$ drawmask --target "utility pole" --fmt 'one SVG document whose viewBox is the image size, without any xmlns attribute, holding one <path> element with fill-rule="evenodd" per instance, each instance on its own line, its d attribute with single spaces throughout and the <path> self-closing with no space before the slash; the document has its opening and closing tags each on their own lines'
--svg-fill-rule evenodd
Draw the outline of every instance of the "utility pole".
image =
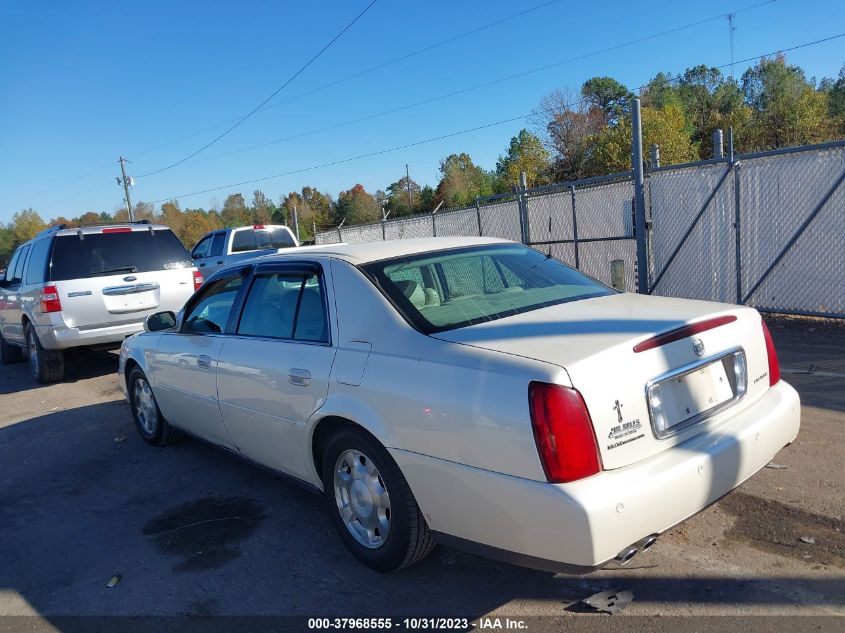
<svg viewBox="0 0 845 633">
<path fill-rule="evenodd" d="M 409 213 L 413 213 L 412 200 L 411 187 L 411 183 L 409 173 L 409 167 L 406 163 L 406 180 L 408 197 L 409 209 Z"/>
<path fill-rule="evenodd" d="M 129 187 L 131 179 L 128 179 L 125 172 L 125 164 L 126 160 L 121 156 L 119 160 L 121 168 L 122 178 L 118 180 L 118 184 L 122 184 L 125 192 L 125 199 L 127 206 L 129 222 L 134 221 L 133 217 L 133 213 L 129 191 Z"/>
<path fill-rule="evenodd" d="M 644 178 L 642 148 L 641 103 L 639 98 L 634 98 L 631 115 L 632 119 L 632 172 L 634 187 L 634 230 L 636 242 L 637 284 L 637 292 L 643 294 L 649 294 L 648 279 L 647 228 L 646 219 L 644 189 Z"/>
<path fill-rule="evenodd" d="M 730 76 L 732 81 L 734 80 L 734 33 L 736 29 L 734 25 L 735 12 L 728 13 L 727 19 L 729 23 L 730 49 L 730 64 L 731 72 Z"/>
</svg>

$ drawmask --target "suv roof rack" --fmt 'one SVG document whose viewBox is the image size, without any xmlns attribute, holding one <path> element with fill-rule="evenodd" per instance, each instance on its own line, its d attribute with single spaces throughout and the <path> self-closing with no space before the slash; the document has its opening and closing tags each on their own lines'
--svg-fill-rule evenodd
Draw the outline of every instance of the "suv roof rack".
<svg viewBox="0 0 845 633">
<path fill-rule="evenodd" d="M 47 228 L 35 235 L 38 237 L 62 230 L 68 228 L 66 224 L 62 223 L 62 224 L 55 225 Z"/>
</svg>

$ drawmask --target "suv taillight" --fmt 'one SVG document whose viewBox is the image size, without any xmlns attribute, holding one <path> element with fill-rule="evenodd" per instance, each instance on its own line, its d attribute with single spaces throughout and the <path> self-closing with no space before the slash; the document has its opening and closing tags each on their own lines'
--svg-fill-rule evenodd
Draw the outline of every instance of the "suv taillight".
<svg viewBox="0 0 845 633">
<path fill-rule="evenodd" d="M 576 389 L 540 382 L 531 382 L 529 386 L 529 398 L 532 426 L 541 461 L 548 481 L 555 483 L 572 482 L 598 473 L 601 467 L 597 444 L 590 416 L 581 394 Z"/>
<path fill-rule="evenodd" d="M 203 275 L 199 271 L 195 270 L 193 272 L 193 276 L 194 290 L 197 291 L 202 285 L 204 281 Z"/>
<path fill-rule="evenodd" d="M 40 299 L 42 312 L 46 313 L 57 312 L 61 311 L 61 304 L 58 292 L 57 287 L 53 286 L 46 286 L 42 288 Z"/>
<path fill-rule="evenodd" d="M 762 327 L 765 340 L 767 356 L 768 358 L 768 369 L 770 386 L 774 386 L 780 379 L 780 373 L 776 350 L 769 330 L 765 322 L 761 320 Z"/>
</svg>

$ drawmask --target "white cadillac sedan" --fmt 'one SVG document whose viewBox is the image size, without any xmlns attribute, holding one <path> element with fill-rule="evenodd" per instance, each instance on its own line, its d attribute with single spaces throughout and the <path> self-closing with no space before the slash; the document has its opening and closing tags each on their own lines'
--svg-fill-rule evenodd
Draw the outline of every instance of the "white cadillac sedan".
<svg viewBox="0 0 845 633">
<path fill-rule="evenodd" d="M 439 542 L 510 562 L 556 571 L 587 572 L 615 559 L 622 564 L 651 545 L 661 533 L 714 502 L 759 470 L 799 432 L 800 406 L 797 391 L 781 380 L 770 335 L 756 310 L 739 306 L 621 293 L 527 247 L 510 242 L 479 238 L 435 238 L 328 247 L 261 258 L 219 271 L 202 286 L 179 314 L 159 313 L 148 318 L 145 332 L 126 339 L 121 350 L 119 377 L 141 436 L 152 445 L 163 445 L 185 432 L 320 490 L 342 540 L 358 559 L 377 570 L 391 572 L 420 560 Z"/>
</svg>

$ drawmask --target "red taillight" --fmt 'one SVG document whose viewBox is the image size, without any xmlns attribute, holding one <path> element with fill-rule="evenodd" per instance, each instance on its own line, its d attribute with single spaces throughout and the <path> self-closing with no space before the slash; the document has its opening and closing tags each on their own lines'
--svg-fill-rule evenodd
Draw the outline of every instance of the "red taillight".
<svg viewBox="0 0 845 633">
<path fill-rule="evenodd" d="M 53 286 L 46 286 L 42 288 L 40 300 L 41 300 L 41 308 L 43 313 L 57 312 L 61 311 L 61 304 L 58 292 L 57 287 Z"/>
<path fill-rule="evenodd" d="M 779 365 L 775 348 L 770 332 L 765 322 L 761 320 L 762 327 L 765 339 L 768 362 L 769 381 L 771 386 L 775 385 L 780 379 L 780 374 Z"/>
<path fill-rule="evenodd" d="M 104 228 L 102 231 L 103 234 L 118 233 L 124 233 L 133 231 L 128 227 L 116 227 L 114 228 Z"/>
<path fill-rule="evenodd" d="M 203 275 L 199 271 L 195 270 L 193 272 L 193 276 L 194 290 L 197 291 L 202 285 L 204 281 Z"/>
<path fill-rule="evenodd" d="M 590 417 L 581 394 L 576 390 L 557 385 L 532 381 L 529 386 L 529 400 L 532 425 L 542 464 L 548 481 L 555 483 L 572 482 L 598 473 L 601 468 L 597 445 Z"/>
<path fill-rule="evenodd" d="M 678 328 L 662 334 L 650 338 L 634 346 L 633 351 L 636 353 L 641 352 L 665 345 L 714 328 L 733 322 L 737 320 L 736 316 L 728 315 L 709 319 Z"/>
</svg>

